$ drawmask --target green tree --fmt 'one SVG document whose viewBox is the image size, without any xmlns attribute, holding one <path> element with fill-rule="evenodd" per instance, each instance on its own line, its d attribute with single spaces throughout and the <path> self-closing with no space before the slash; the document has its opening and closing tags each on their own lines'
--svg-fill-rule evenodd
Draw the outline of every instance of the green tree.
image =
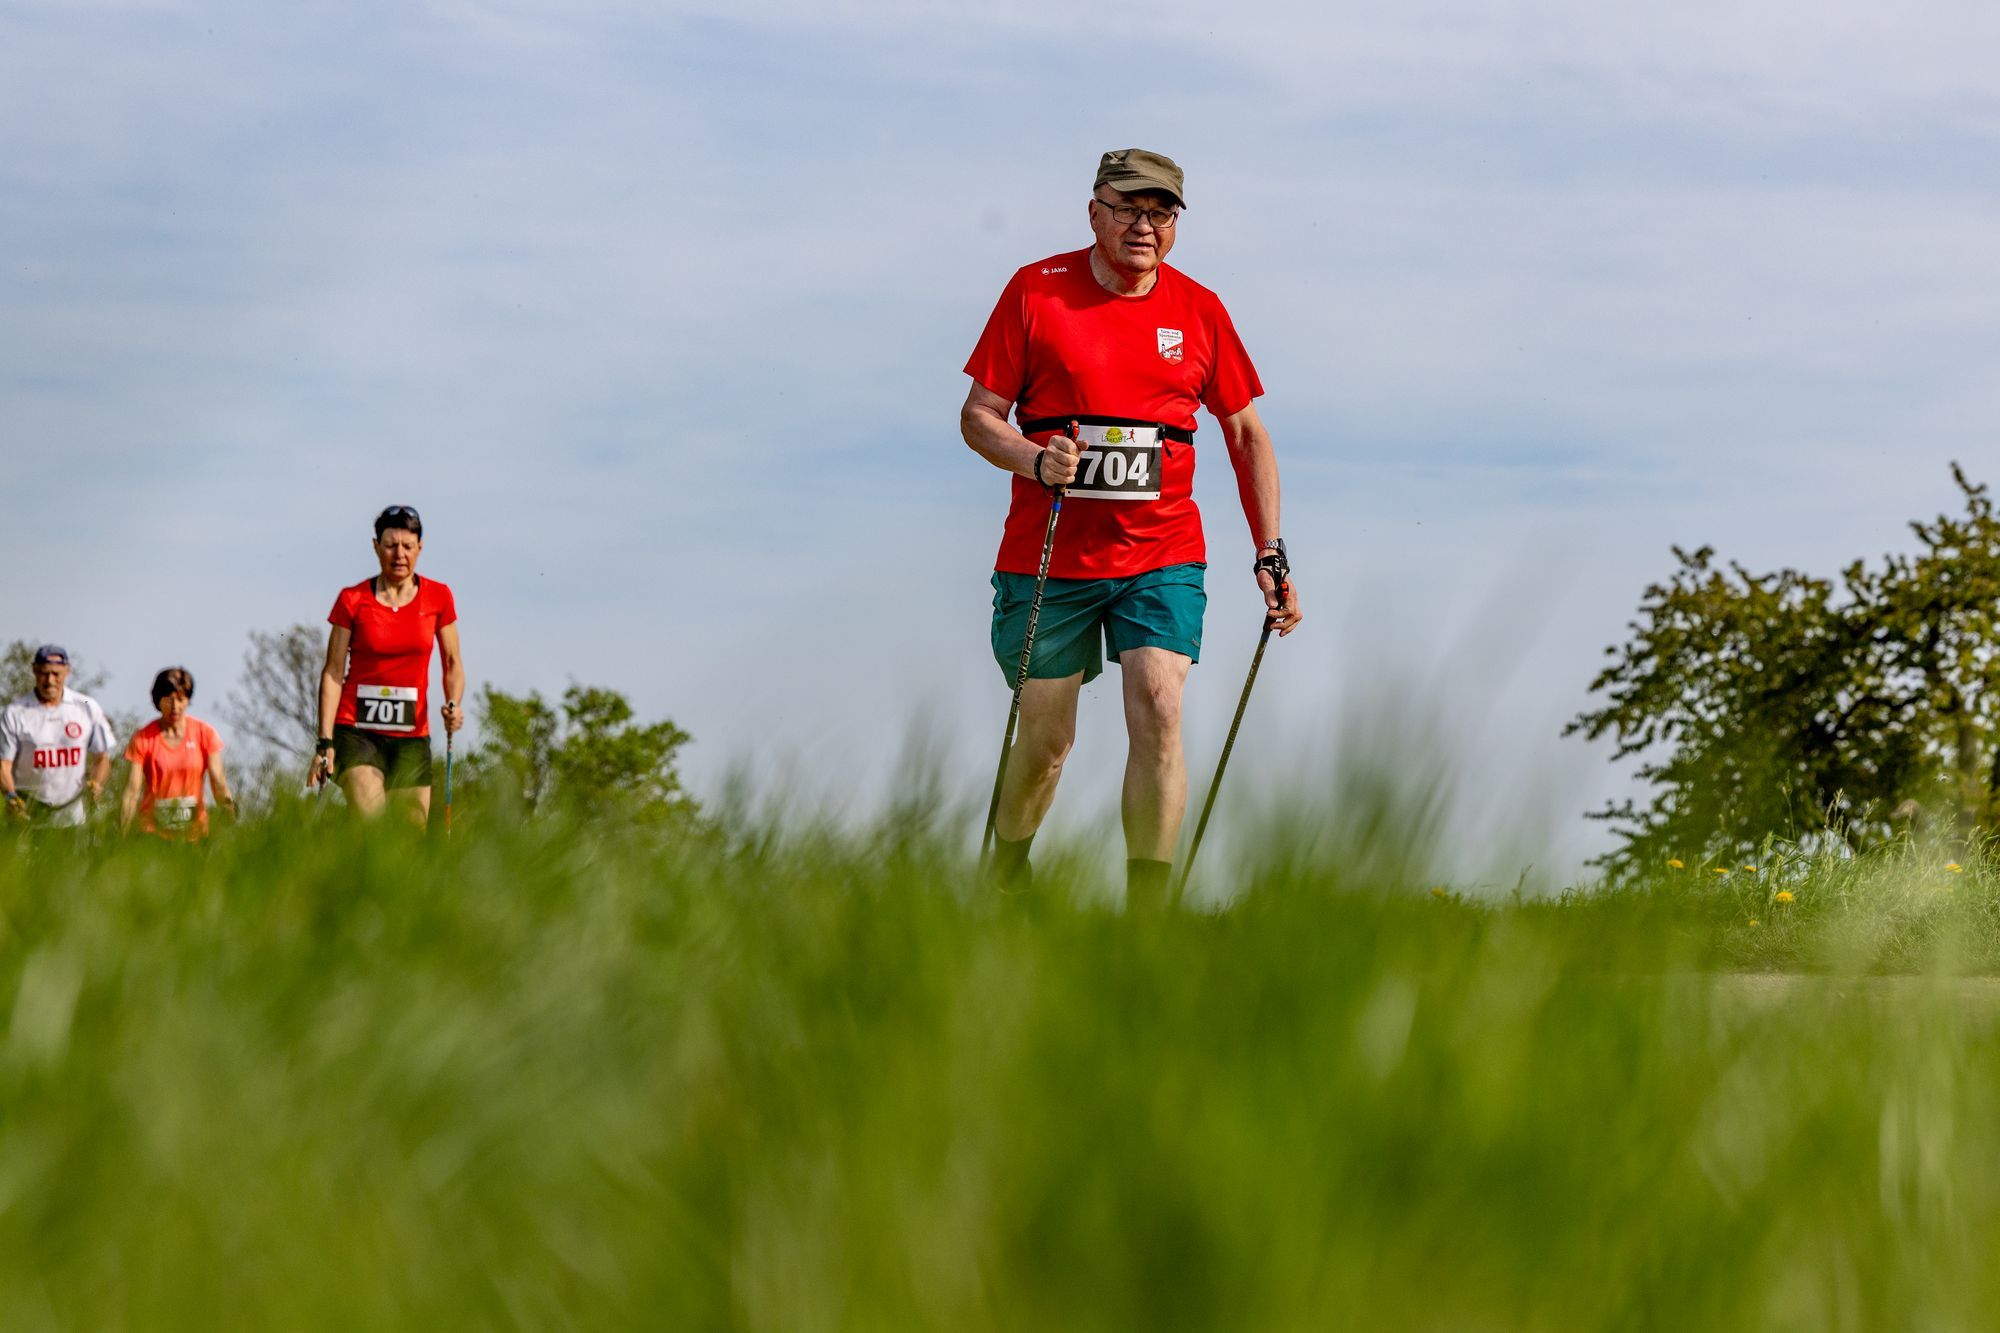
<svg viewBox="0 0 2000 1333">
<path fill-rule="evenodd" d="M 692 737 L 669 720 L 642 725 L 624 696 L 604 687 L 572 685 L 564 693 L 558 708 L 535 692 L 514 696 L 489 685 L 482 687 L 476 701 L 482 743 L 467 762 L 468 783 L 519 802 L 528 814 L 559 809 L 593 817 L 611 816 L 642 826 L 689 824 L 698 814 L 698 806 L 684 791 L 677 770 L 677 754 Z"/>
<path fill-rule="evenodd" d="M 223 716 L 239 734 L 301 765 L 312 753 L 318 725 L 319 684 L 327 644 L 325 627 L 302 623 L 277 631 L 251 631 L 238 683 L 223 702 Z"/>
<path fill-rule="evenodd" d="M 1968 835 L 2000 827 L 2000 624 L 2000 528 L 1988 490 L 1953 468 L 1966 511 L 1911 525 L 1918 551 L 1886 557 L 1877 570 L 1858 560 L 1832 581 L 1790 569 L 1755 575 L 1737 563 L 1718 567 L 1712 548 L 1673 550 L 1679 566 L 1669 580 L 1647 587 L 1627 643 L 1605 649 L 1612 659 L 1590 686 L 1604 701 L 1573 719 L 1564 733 L 1613 738 L 1615 759 L 1640 758 L 1639 776 L 1654 788 L 1649 803 L 1614 802 L 1593 816 L 1614 823 L 1624 845 L 1603 860 L 1615 874 L 1673 857 L 1726 856 L 1771 836 L 1860 848 L 1892 837 L 1915 815 Z"/>
</svg>

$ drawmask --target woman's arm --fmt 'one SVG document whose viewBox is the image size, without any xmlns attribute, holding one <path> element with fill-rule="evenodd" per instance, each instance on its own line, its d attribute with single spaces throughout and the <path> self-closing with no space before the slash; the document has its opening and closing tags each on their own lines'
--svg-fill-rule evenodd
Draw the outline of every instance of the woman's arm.
<svg viewBox="0 0 2000 1333">
<path fill-rule="evenodd" d="M 337 625 L 330 628 L 327 652 L 320 679 L 316 739 L 327 739 L 332 737 L 342 691 L 351 636 L 351 629 Z M 324 750 L 316 749 L 310 773 L 314 780 L 334 777 L 332 755 Z"/>
<path fill-rule="evenodd" d="M 128 832 L 138 809 L 146 784 L 146 777 L 138 760 L 128 759 L 129 770 L 123 791 L 119 820 L 121 832 Z"/>
<path fill-rule="evenodd" d="M 236 804 L 229 788 L 220 751 L 215 749 L 207 755 L 206 770 L 208 782 L 217 804 L 233 818 L 237 815 Z"/>
<path fill-rule="evenodd" d="M 463 664 L 457 622 L 439 628 L 437 640 L 443 662 L 443 681 L 446 707 L 444 711 L 445 726 L 449 732 L 456 732 L 462 726 L 463 716 L 462 702 L 466 683 L 466 676 Z"/>
</svg>

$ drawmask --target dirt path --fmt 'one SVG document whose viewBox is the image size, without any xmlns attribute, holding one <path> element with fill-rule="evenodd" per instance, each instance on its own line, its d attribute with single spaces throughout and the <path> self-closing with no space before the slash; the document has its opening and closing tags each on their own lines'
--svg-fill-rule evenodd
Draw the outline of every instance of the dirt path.
<svg viewBox="0 0 2000 1333">
<path fill-rule="evenodd" d="M 1969 1012 L 1982 1016 L 2000 1016 L 2000 976 L 1836 976 L 1790 973 L 1733 972 L 1719 974 L 1715 980 L 1722 993 L 1759 1008 L 1860 998 L 1887 1004 L 1917 1002 L 1942 996 L 1955 996 Z"/>
</svg>

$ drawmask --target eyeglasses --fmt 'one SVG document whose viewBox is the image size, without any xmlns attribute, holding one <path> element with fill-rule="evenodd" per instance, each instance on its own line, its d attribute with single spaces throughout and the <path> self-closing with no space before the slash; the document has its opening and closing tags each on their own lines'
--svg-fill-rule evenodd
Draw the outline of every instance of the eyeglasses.
<svg viewBox="0 0 2000 1333">
<path fill-rule="evenodd" d="M 1106 209 L 1118 224 L 1125 226 L 1134 225 L 1142 216 L 1157 230 L 1167 230 L 1174 227 L 1179 209 L 1145 209 L 1128 205 L 1115 205 L 1092 195 L 1092 202 Z"/>
</svg>

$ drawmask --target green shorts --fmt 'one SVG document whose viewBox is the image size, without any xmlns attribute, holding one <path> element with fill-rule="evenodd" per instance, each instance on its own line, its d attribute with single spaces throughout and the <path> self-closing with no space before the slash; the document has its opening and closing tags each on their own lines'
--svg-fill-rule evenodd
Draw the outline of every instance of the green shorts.
<svg viewBox="0 0 2000 1333">
<path fill-rule="evenodd" d="M 333 737 L 336 775 L 355 767 L 374 767 L 383 773 L 385 790 L 427 788 L 432 785 L 433 757 L 429 736 L 412 737 L 392 736 L 344 725 L 336 725 Z"/>
<path fill-rule="evenodd" d="M 1047 580 L 1028 672 L 1035 679 L 1061 679 L 1081 672 L 1086 683 L 1101 675 L 1106 655 L 1114 660 L 1134 647 L 1160 647 L 1198 661 L 1205 602 L 1204 563 L 1185 563 L 1126 578 Z M 993 654 L 1011 688 L 1015 680 L 1036 579 L 1031 575 L 996 572 L 991 579 L 995 591 L 991 636 Z"/>
</svg>

